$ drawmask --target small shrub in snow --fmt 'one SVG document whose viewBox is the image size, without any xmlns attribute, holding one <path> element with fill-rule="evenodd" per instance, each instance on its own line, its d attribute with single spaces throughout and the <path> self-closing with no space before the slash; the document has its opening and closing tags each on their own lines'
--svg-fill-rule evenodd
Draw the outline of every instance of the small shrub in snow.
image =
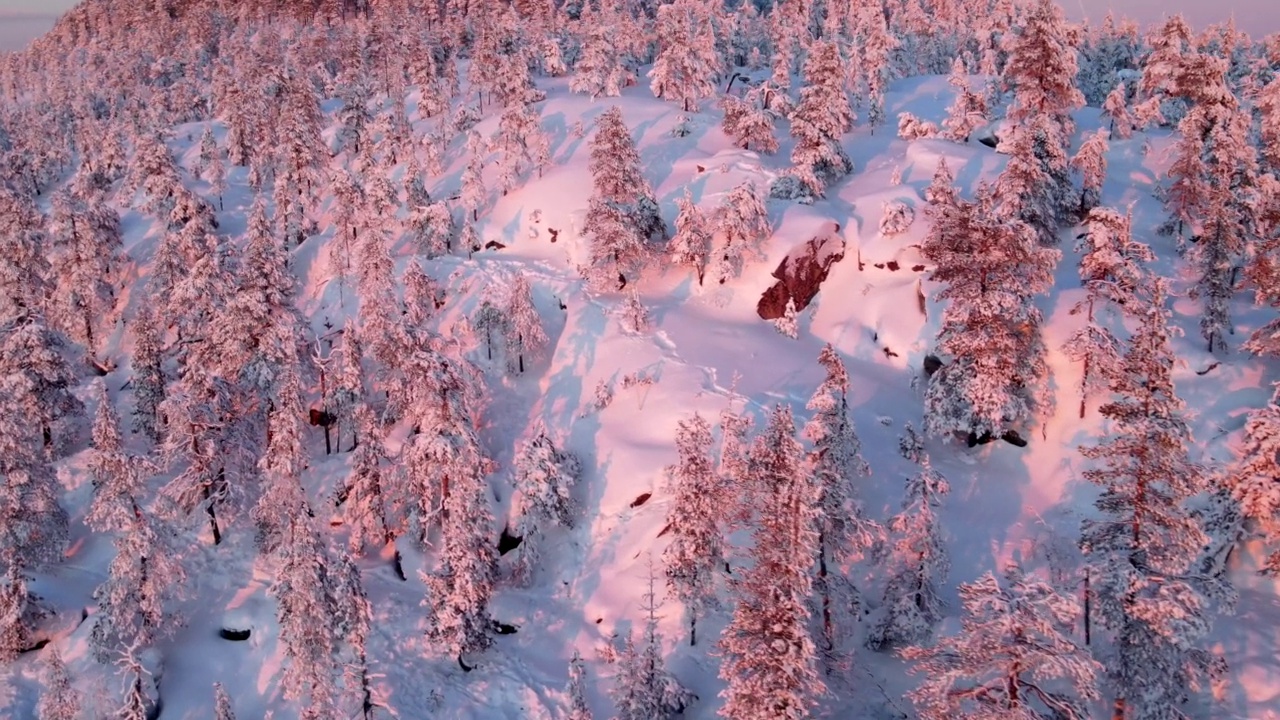
<svg viewBox="0 0 1280 720">
<path fill-rule="evenodd" d="M 774 180 L 770 187 L 769 197 L 773 199 L 794 200 L 802 204 L 812 204 L 813 200 L 812 193 L 795 177 L 791 175 L 783 175 Z"/>
<path fill-rule="evenodd" d="M 899 165 L 895 167 L 891 176 L 890 183 L 893 186 L 897 186 L 901 185 L 903 178 L 902 167 Z"/>
<path fill-rule="evenodd" d="M 613 389 L 607 381 L 602 380 L 597 383 L 595 394 L 595 399 L 593 407 L 597 411 L 601 411 L 607 408 L 611 403 L 614 397 Z"/>
<path fill-rule="evenodd" d="M 456 112 L 453 123 L 455 131 L 459 133 L 464 133 L 469 131 L 479 122 L 481 118 L 477 109 L 471 106 L 463 105 Z"/>
<path fill-rule="evenodd" d="M 619 311 L 621 324 L 626 332 L 634 334 L 642 334 L 650 328 L 650 317 L 647 309 L 641 302 L 634 288 L 628 294 Z"/>
<path fill-rule="evenodd" d="M 899 114 L 898 134 L 901 139 L 911 140 L 936 137 L 939 132 L 938 126 L 934 123 L 923 120 L 908 112 Z"/>
<path fill-rule="evenodd" d="M 690 123 L 690 119 L 687 115 L 681 114 L 677 119 L 677 121 L 671 132 L 673 137 L 681 138 L 686 137 L 691 134 L 692 130 Z"/>
<path fill-rule="evenodd" d="M 585 130 L 583 122 L 580 118 L 573 125 L 570 132 L 570 136 L 575 139 L 582 139 L 585 135 Z"/>
<path fill-rule="evenodd" d="M 900 201 L 891 201 L 884 204 L 884 211 L 879 228 L 882 235 L 891 236 L 905 232 L 911 225 L 914 220 L 914 210 L 908 205 Z"/>
<path fill-rule="evenodd" d="M 629 389 L 633 387 L 648 387 L 653 385 L 655 381 L 654 377 L 647 374 L 643 371 L 639 371 L 624 376 L 622 383 L 623 389 Z"/>
<path fill-rule="evenodd" d="M 793 299 L 788 299 L 787 305 L 783 316 L 772 321 L 779 333 L 793 339 L 798 339 L 798 330 L 797 313 Z"/>
</svg>

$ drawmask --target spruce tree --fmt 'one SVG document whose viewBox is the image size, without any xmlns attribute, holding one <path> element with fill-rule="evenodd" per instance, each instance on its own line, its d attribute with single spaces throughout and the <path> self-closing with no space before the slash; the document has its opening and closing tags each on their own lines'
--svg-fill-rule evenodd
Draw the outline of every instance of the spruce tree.
<svg viewBox="0 0 1280 720">
<path fill-rule="evenodd" d="M 690 646 L 697 644 L 697 620 L 717 606 L 716 577 L 725 556 L 724 540 L 717 520 L 720 495 L 719 482 L 711 456 L 713 439 L 709 423 L 696 413 L 691 418 L 679 421 L 675 441 L 679 461 L 667 469 L 669 491 L 672 497 L 665 531 L 672 538 L 662 554 L 668 587 L 684 607 L 689 620 Z"/>
<path fill-rule="evenodd" d="M 1113 655 L 1106 663 L 1117 716 L 1130 720 L 1161 720 L 1186 717 L 1180 709 L 1189 689 L 1198 686 L 1197 679 L 1215 668 L 1195 646 L 1211 627 L 1211 602 L 1229 600 L 1230 592 L 1224 581 L 1198 574 L 1194 567 L 1207 538 L 1186 503 L 1206 487 L 1205 471 L 1189 459 L 1190 433 L 1171 379 L 1175 360 L 1170 345 L 1165 280 L 1156 279 L 1138 317 L 1139 324 L 1124 357 L 1123 374 L 1111 385 L 1116 398 L 1100 410 L 1114 425 L 1112 435 L 1097 444 L 1080 448 L 1082 456 L 1097 463 L 1083 477 L 1103 489 L 1095 504 L 1100 516 L 1084 522 L 1082 541 L 1091 572 L 1095 615 L 1115 636 Z"/>
<path fill-rule="evenodd" d="M 922 720 L 948 720 L 959 717 L 1004 717 L 1031 720 L 1088 720 L 1091 716 L 1087 702 L 1099 699 L 1095 678 L 1102 668 L 1070 635 L 1081 611 L 1075 597 L 1061 593 L 1045 582 L 1027 577 L 1016 564 L 1006 568 L 1001 579 L 989 572 L 972 583 L 960 584 L 960 594 L 964 612 L 959 635 L 942 638 L 933 646 L 905 648 L 901 655 L 915 662 L 913 673 L 924 676 L 922 684 L 908 695 Z"/>
<path fill-rule="evenodd" d="M 944 605 L 939 595 L 939 588 L 949 568 L 949 559 L 936 509 L 949 491 L 948 482 L 931 466 L 923 444 L 923 439 L 909 423 L 899 446 L 900 453 L 919 468 L 908 480 L 901 509 L 887 524 L 892 540 L 878 552 L 879 565 L 886 568 L 888 577 L 878 612 L 868 633 L 867 644 L 872 649 L 908 646 L 926 641 L 941 618 Z"/>
<path fill-rule="evenodd" d="M 790 409 L 781 405 L 774 407 L 766 431 L 756 439 L 751 452 L 751 471 L 760 509 L 754 532 L 750 566 L 741 571 L 733 584 L 736 603 L 730 623 L 724 628 L 718 645 L 723 658 L 719 676 L 727 683 L 720 695 L 725 701 L 718 714 L 731 720 L 797 719 L 809 717 L 826 688 L 817 671 L 815 646 L 810 632 L 812 580 L 811 565 L 818 552 L 820 486 L 803 468 L 802 449 L 795 437 L 795 428 Z"/>
</svg>

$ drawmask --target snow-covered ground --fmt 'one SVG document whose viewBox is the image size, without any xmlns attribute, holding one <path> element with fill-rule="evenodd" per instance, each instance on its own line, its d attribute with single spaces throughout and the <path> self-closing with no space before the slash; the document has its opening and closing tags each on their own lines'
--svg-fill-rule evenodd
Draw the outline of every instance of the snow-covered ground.
<svg viewBox="0 0 1280 720">
<path fill-rule="evenodd" d="M 425 263 L 451 297 L 441 328 L 475 309 L 483 292 L 519 270 L 528 276 L 554 348 L 548 359 L 514 381 L 493 367 L 482 439 L 501 467 L 492 479 L 499 525 L 510 510 L 512 449 L 539 417 L 584 463 L 579 527 L 551 537 L 543 568 L 529 589 L 500 588 L 492 608 L 495 618 L 519 630 L 500 637 L 469 674 L 423 639 L 421 556 L 404 546 L 407 582 L 396 577 L 386 556 L 359 561 L 375 613 L 368 654 L 378 702 L 397 718 L 558 718 L 565 713 L 568 660 L 576 648 L 587 661 L 591 703 L 599 718 L 612 715 L 606 691 L 614 668 L 597 655 L 612 635 L 642 625 L 650 562 L 659 562 L 668 505 L 663 468 L 675 461 L 675 424 L 695 411 L 712 420 L 726 407 L 745 408 L 759 420 L 774 402 L 789 403 L 803 420 L 805 402 L 824 375 L 815 358 L 830 342 L 850 369 L 852 414 L 873 474 L 858 489 L 873 517 L 883 520 L 896 511 L 910 465 L 897 454 L 897 441 L 908 421 L 920 425 L 923 385 L 914 385 L 937 328 L 939 309 L 931 299 L 920 309 L 918 292 L 933 297 L 916 249 L 927 228 L 922 192 L 945 157 L 966 195 L 1000 171 L 1004 157 L 979 143 L 896 139 L 891 127 L 858 127 L 844 142 L 856 170 L 811 206 L 770 199 L 767 206 L 774 231 L 764 258 L 724 285 L 700 287 L 687 271 L 660 262 L 638 284 L 654 323 L 646 334 L 625 333 L 617 312 L 622 296 L 588 293 L 576 269 L 587 249 L 580 231 L 589 193 L 588 142 L 569 133 L 616 103 L 625 116 L 668 224 L 685 189 L 708 211 L 742 181 L 766 187 L 787 165 L 789 138 L 774 157 L 736 149 L 720 129 L 718 110 L 694 114 L 691 135 L 672 137 L 680 109 L 632 86 L 620 98 L 594 101 L 568 92 L 565 79 L 540 80 L 542 123 L 551 135 L 553 167 L 492 204 L 476 226 L 483 241 L 498 240 L 507 248 Z M 1056 290 L 1042 301 L 1058 412 L 1022 449 L 999 442 L 976 447 L 929 441 L 933 462 L 953 486 L 941 510 L 953 563 L 944 595 L 953 616 L 960 606 L 954 588 L 1013 558 L 1038 571 L 1072 566 L 1080 519 L 1090 512 L 1095 490 L 1083 480 L 1077 447 L 1108 431 L 1093 405 L 1084 421 L 1077 418 L 1079 369 L 1059 349 L 1082 319 L 1069 311 L 1082 296 L 1073 253 L 1074 230 L 1066 230 Z M 205 537 L 191 551 L 188 582 L 177 610 L 186 624 L 161 645 L 163 718 L 211 718 L 214 681 L 225 684 L 240 718 L 293 717 L 278 687 L 282 658 L 270 585 L 274 567 L 256 553 L 248 518 L 240 517 L 215 549 Z M 1154 234 L 1165 213 L 1151 191 L 1169 162 L 1170 137 L 1159 130 L 1112 142 L 1102 204 L 1133 209 L 1135 234 L 1159 254 L 1158 272 L 1174 279 L 1178 356 L 1177 389 L 1192 411 L 1196 459 L 1212 464 L 1230 461 L 1247 411 L 1266 403 L 1265 363 L 1242 352 L 1229 353 L 1213 371 L 1197 330 L 1199 304 L 1184 296 L 1191 281 L 1169 239 Z M 1219 619 L 1211 643 L 1231 664 L 1219 703 L 1206 718 L 1280 718 L 1280 587 L 1253 572 L 1260 550 L 1250 545 L 1232 554 L 1232 578 L 1242 594 L 1235 615 Z M 91 592 L 104 578 L 113 551 L 109 538 L 91 533 L 81 522 L 91 494 L 81 451 L 60 464 L 74 529 L 65 561 L 39 577 L 33 589 L 64 614 L 56 641 L 81 689 L 90 697 L 121 692 L 119 679 L 93 661 L 81 612 L 95 610 Z M 778 261 L 834 221 L 847 246 L 791 340 L 754 314 Z M 834 717 L 887 717 L 915 681 L 895 657 L 862 650 L 826 705 Z M 660 609 L 669 668 L 701 698 L 684 713 L 690 719 L 715 718 L 721 684 L 711 641 L 688 647 L 681 608 L 669 598 Z M 346 316 L 324 252 L 327 233 L 295 250 L 303 310 L 318 333 Z M 939 123 L 953 95 L 944 77 L 898 81 L 887 94 L 888 117 L 905 110 Z M 0 715 L 31 718 L 41 670 L 30 656 L 0 674 Z M 308 427 L 311 465 L 303 481 L 317 498 L 347 473 L 350 454 L 325 456 L 322 431 Z M 243 168 L 233 168 L 220 224 L 230 236 L 241 232 L 251 199 Z M 149 257 L 162 229 L 142 214 L 121 207 L 128 251 L 136 260 Z M 904 233 L 886 238 L 877 231 L 885 202 L 897 200 L 915 208 L 915 223 Z M 447 170 L 428 184 L 433 197 L 455 195 L 466 160 L 461 141 L 454 142 Z M 196 162 L 202 124 L 180 127 L 170 149 L 188 170 Z M 1236 300 L 1237 342 L 1263 321 L 1242 293 Z M 1077 112 L 1078 138 L 1102 124 L 1097 110 Z M 121 407 L 128 407 L 125 371 L 106 378 Z M 615 399 L 601 411 L 592 408 L 598 383 L 611 384 Z M 232 642 L 218 636 L 222 627 L 253 630 L 249 641 Z M 701 627 L 712 638 L 729 617 L 721 610 Z M 397 243 L 399 272 L 411 258 L 409 243 Z M 875 577 L 874 568 L 857 567 L 853 579 Z M 127 354 L 119 332 L 109 355 Z M 485 135 L 497 125 L 493 115 L 478 126 Z M 207 194 L 209 187 L 188 177 L 189 186 Z M 641 374 L 652 384 L 623 382 Z"/>
</svg>

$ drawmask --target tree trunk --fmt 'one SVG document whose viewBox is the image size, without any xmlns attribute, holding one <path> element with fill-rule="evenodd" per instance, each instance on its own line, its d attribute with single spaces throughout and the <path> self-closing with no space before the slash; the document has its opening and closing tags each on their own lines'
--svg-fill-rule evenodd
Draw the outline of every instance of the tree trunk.
<svg viewBox="0 0 1280 720">
<path fill-rule="evenodd" d="M 209 518 L 215 546 L 220 544 L 222 539 L 215 511 L 214 505 L 211 499 L 211 494 L 207 486 L 203 490 L 204 497 L 207 503 L 206 508 L 206 512 Z"/>
<path fill-rule="evenodd" d="M 697 619 L 695 614 L 691 613 L 690 616 L 690 647 L 696 646 L 696 627 Z"/>
</svg>

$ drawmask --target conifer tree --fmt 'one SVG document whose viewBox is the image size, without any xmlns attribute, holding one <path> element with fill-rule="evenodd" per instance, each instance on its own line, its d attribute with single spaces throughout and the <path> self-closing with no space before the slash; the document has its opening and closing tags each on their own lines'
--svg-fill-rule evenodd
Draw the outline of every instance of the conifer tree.
<svg viewBox="0 0 1280 720">
<path fill-rule="evenodd" d="M 165 398 L 166 384 L 163 366 L 163 336 L 158 326 L 153 307 L 153 299 L 145 292 L 131 326 L 134 337 L 134 350 L 131 362 L 133 373 L 131 384 L 133 389 L 134 405 L 133 430 L 145 434 L 152 442 L 159 442 L 164 425 L 159 410 Z"/>
<path fill-rule="evenodd" d="M 165 606 L 179 597 L 187 577 L 179 561 L 174 534 L 161 520 L 141 506 L 142 499 L 122 488 L 115 497 L 120 506 L 112 519 L 93 518 L 94 527 L 101 530 L 113 529 L 121 533 L 115 541 L 116 555 L 109 567 L 107 579 L 93 592 L 99 608 L 91 635 L 91 641 L 98 659 L 103 662 L 126 648 L 149 646 L 175 629 L 177 624 Z"/>
<path fill-rule="evenodd" d="M 615 105 L 597 118 L 597 130 L 591 141 L 591 167 L 594 191 L 583 228 L 591 238 L 590 257 L 586 271 L 589 282 L 598 288 L 625 288 L 628 279 L 641 271 L 647 259 L 647 241 L 655 239 L 666 240 L 667 232 L 659 213 L 656 199 L 641 170 L 639 156 L 619 108 Z"/>
<path fill-rule="evenodd" d="M 975 435 L 999 437 L 1038 411 L 1044 413 L 1051 398 L 1043 390 L 1047 372 L 1040 329 L 1041 315 L 1031 299 L 1052 287 L 1053 269 L 1060 252 L 1041 246 L 1029 226 L 995 217 L 990 208 L 990 198 L 983 196 L 974 202 L 942 199 L 933 210 L 934 226 L 922 246 L 923 255 L 935 265 L 929 279 L 946 285 L 937 298 L 951 301 L 945 309 L 937 339 L 939 351 L 952 361 L 933 376 L 926 394 L 925 433 L 948 436 L 957 430 Z"/>
<path fill-rule="evenodd" d="M 1052 0 L 1033 0 L 1018 25 L 1002 38 L 1002 45 L 1007 57 L 1002 74 L 1004 83 L 1014 89 L 1014 98 L 1005 117 L 1016 127 L 1021 127 L 1032 118 L 1040 118 L 1048 130 L 1047 145 L 1064 148 L 1074 128 L 1069 112 L 1085 104 L 1085 99 L 1075 84 L 1078 73 L 1076 52 L 1068 37 L 1068 30 L 1061 7 Z"/>
<path fill-rule="evenodd" d="M 686 187 L 684 195 L 677 199 L 678 214 L 675 222 L 676 232 L 670 243 L 671 260 L 676 264 L 691 267 L 695 272 L 699 285 L 702 285 L 711 250 L 712 236 L 706 217 L 694 203 L 691 195 Z"/>
<path fill-rule="evenodd" d="M 852 164 L 841 146 L 841 136 L 852 128 L 854 118 L 845 89 L 843 61 L 835 44 L 817 40 L 810 48 L 804 66 L 804 86 L 800 93 L 800 98 L 791 116 L 791 132 L 796 141 L 791 156 L 795 176 L 813 197 L 823 197 L 828 184 L 852 172 Z"/>
<path fill-rule="evenodd" d="M 1088 136 L 1075 156 L 1071 159 L 1071 166 L 1082 175 L 1082 191 L 1080 203 L 1081 214 L 1087 213 L 1097 207 L 1101 199 L 1101 189 L 1106 177 L 1107 168 L 1108 134 L 1106 130 L 1100 130 L 1096 133 Z"/>
<path fill-rule="evenodd" d="M 654 590 L 654 578 L 650 567 L 649 588 L 643 599 L 646 616 L 645 626 L 641 640 L 642 646 L 637 649 L 632 631 L 628 631 L 622 652 L 617 656 L 618 670 L 612 694 L 617 711 L 616 720 L 668 720 L 682 713 L 693 697 L 666 669 L 662 653 L 662 640 L 657 627 L 657 602 Z"/>
<path fill-rule="evenodd" d="M 1114 331 L 1119 325 L 1116 315 L 1141 303 L 1136 295 L 1151 278 L 1144 265 L 1154 260 L 1154 255 L 1147 246 L 1131 239 L 1131 218 L 1108 208 L 1096 208 L 1087 216 L 1086 229 L 1075 249 L 1081 253 L 1080 274 L 1088 296 L 1071 310 L 1072 314 L 1085 313 L 1085 325 L 1074 333 L 1063 348 L 1069 358 L 1083 363 L 1080 416 L 1084 418 L 1088 397 L 1107 390 L 1122 371 L 1122 347 Z"/>
<path fill-rule="evenodd" d="M 429 590 L 425 603 L 429 608 L 429 638 L 461 663 L 463 656 L 484 651 L 492 644 L 489 605 L 495 578 L 496 552 L 493 541 L 493 517 L 489 505 L 491 495 L 478 458 L 464 458 L 460 466 L 452 468 L 448 493 L 443 499 L 442 546 L 438 570 L 424 578 Z"/>
<path fill-rule="evenodd" d="M 868 633 L 867 644 L 872 649 L 909 646 L 926 640 L 942 616 L 943 603 L 939 595 L 939 587 L 949 568 L 949 560 L 936 510 L 949 490 L 948 482 L 930 464 L 921 437 L 909 423 L 899 446 L 900 453 L 919 468 L 908 480 L 900 512 L 890 519 L 888 526 L 892 540 L 879 552 L 879 565 L 887 568 L 888 577 L 878 612 Z"/>
<path fill-rule="evenodd" d="M 336 686 L 335 635 L 331 619 L 335 610 L 333 579 L 327 556 L 309 507 L 300 492 L 292 497 L 293 504 L 282 511 L 277 572 L 269 593 L 277 600 L 277 614 L 285 660 L 280 682 L 285 698 L 303 703 L 300 719 L 315 720 L 334 716 L 337 710 L 338 690 Z"/>
<path fill-rule="evenodd" d="M 697 619 L 718 605 L 715 576 L 722 564 L 725 552 L 723 538 L 718 524 L 719 482 L 711 456 L 713 440 L 709 423 L 696 413 L 691 418 L 679 421 L 675 440 L 679 461 L 666 469 L 669 491 L 672 497 L 665 532 L 672 537 L 662 556 L 668 587 L 682 604 L 689 619 L 690 645 L 697 645 Z"/>
<path fill-rule="evenodd" d="M 569 664 L 569 681 L 567 689 L 569 697 L 569 709 L 566 720 L 593 720 L 593 715 L 587 702 L 586 695 L 586 668 L 580 653 L 575 649 Z"/>
<path fill-rule="evenodd" d="M 550 527 L 557 526 L 568 529 L 573 527 L 576 508 L 573 493 L 581 471 L 580 463 L 572 453 L 558 449 L 548 434 L 545 425 L 540 421 L 534 425 L 532 437 L 519 446 L 514 463 L 515 485 L 518 495 L 516 532 L 523 540 L 518 548 L 516 576 L 520 581 L 527 584 L 531 580 L 539 558 L 542 541 Z"/>
<path fill-rule="evenodd" d="M 342 498 L 343 513 L 350 530 L 350 545 L 353 552 L 360 552 L 367 544 L 384 545 L 392 540 L 392 536 L 387 518 L 387 453 L 373 413 L 363 401 L 357 401 L 350 415 L 353 434 L 358 439 L 354 452 L 351 474 L 346 483 Z"/>
<path fill-rule="evenodd" d="M 116 286 L 123 272 L 126 259 L 123 249 L 119 215 L 95 191 L 89 199 L 80 198 L 66 190 L 54 195 L 51 224 L 54 240 L 54 266 L 56 273 L 57 301 L 52 309 L 58 322 L 72 340 L 81 344 L 94 356 L 117 318 L 116 305 Z"/>
<path fill-rule="evenodd" d="M 827 344 L 817 359 L 828 375 L 805 406 L 815 414 L 804 428 L 804 435 L 814 446 L 808 457 L 808 465 L 819 486 L 818 513 L 818 548 L 815 558 L 816 570 L 815 591 L 819 598 L 823 644 L 822 651 L 830 656 L 836 654 L 840 636 L 848 630 L 853 618 L 841 616 L 857 605 L 856 592 L 841 575 L 840 568 L 857 559 L 870 547 L 877 532 L 873 522 L 866 517 L 853 486 L 856 478 L 870 475 L 870 469 L 860 452 L 861 444 L 850 418 L 847 398 L 849 379 L 844 365 L 833 347 Z"/>
<path fill-rule="evenodd" d="M 1104 115 L 1110 119 L 1110 125 L 1109 130 L 1112 137 L 1122 140 L 1130 138 L 1134 129 L 1135 123 L 1129 111 L 1127 96 L 1127 89 L 1124 83 L 1118 83 L 1114 89 L 1108 94 L 1103 105 Z"/>
<path fill-rule="evenodd" d="M 83 704 L 81 694 L 71 685 L 71 678 L 56 645 L 51 644 L 45 654 L 47 676 L 44 690 L 41 694 L 36 709 L 38 720 L 76 720 L 80 715 Z"/>
<path fill-rule="evenodd" d="M 1070 636 L 1071 628 L 1081 614 L 1079 604 L 1072 595 L 1064 595 L 1045 582 L 1026 577 L 1021 568 L 1011 564 L 999 579 L 990 571 L 974 582 L 959 586 L 964 612 L 960 634 L 943 638 L 933 646 L 905 648 L 902 656 L 916 662 L 913 672 L 925 676 L 922 684 L 908 695 L 923 720 L 947 720 L 958 717 L 1005 717 L 1032 720 L 1088 720 L 1091 716 L 1087 702 L 1099 699 L 1095 678 L 1102 666 Z"/>
<path fill-rule="evenodd" d="M 549 341 L 543 328 L 541 317 L 533 303 L 532 292 L 528 278 L 522 273 L 517 273 L 509 291 L 505 315 L 508 320 L 504 327 L 508 370 L 517 373 L 524 373 L 526 368 L 526 358 L 531 361 L 539 359 L 546 349 Z"/>
<path fill-rule="evenodd" d="M 815 667 L 815 646 L 809 631 L 812 559 L 818 554 L 818 506 L 821 488 L 802 468 L 802 449 L 795 438 L 795 427 L 789 407 L 778 405 L 772 411 L 768 427 L 754 443 L 751 455 L 751 470 L 761 511 L 753 534 L 752 563 L 734 582 L 736 604 L 731 620 L 722 633 L 718 646 L 724 658 L 719 675 L 728 684 L 721 694 L 725 702 L 718 714 L 731 720 L 752 720 L 763 717 L 796 719 L 808 717 L 826 688 Z"/>
<path fill-rule="evenodd" d="M 763 247 L 772 232 L 764 202 L 751 182 L 744 182 L 733 189 L 721 204 L 714 232 L 720 237 L 720 246 L 716 249 L 712 269 L 712 277 L 722 284 L 727 280 L 739 276 L 747 259 L 763 259 Z"/>
<path fill-rule="evenodd" d="M 722 124 L 725 133 L 734 139 L 739 147 L 768 155 L 777 152 L 778 142 L 775 133 L 776 121 L 785 95 L 768 81 L 764 81 L 748 90 L 741 98 L 730 93 L 724 94 L 719 102 L 724 113 Z"/>
<path fill-rule="evenodd" d="M 1183 717 L 1180 707 L 1189 689 L 1213 667 L 1194 646 L 1211 629 L 1210 602 L 1228 600 L 1230 592 L 1224 581 L 1198 574 L 1194 566 L 1207 539 L 1186 501 L 1206 488 L 1204 471 L 1187 457 L 1190 435 L 1171 377 L 1175 360 L 1170 345 L 1165 280 L 1156 279 L 1138 317 L 1139 325 L 1125 354 L 1123 373 L 1112 386 L 1116 398 L 1100 410 L 1115 423 L 1112 435 L 1095 445 L 1080 448 L 1083 456 L 1098 463 L 1083 476 L 1103 489 L 1095 504 L 1101 517 L 1084 523 L 1082 541 L 1091 572 L 1095 616 L 1115 634 L 1114 657 L 1106 663 L 1117 716 L 1130 720 Z"/>
<path fill-rule="evenodd" d="M 719 79 L 719 60 L 717 56 L 712 25 L 705 5 L 697 0 L 677 0 L 658 8 L 656 26 L 660 48 L 649 74 L 650 88 L 655 97 L 680 101 L 683 112 L 697 112 L 699 99 L 715 95 L 715 81 Z"/>
<path fill-rule="evenodd" d="M 969 86 L 970 80 L 962 59 L 958 57 L 954 61 L 948 83 L 957 90 L 955 99 L 948 109 L 948 114 L 942 125 L 945 131 L 944 137 L 957 142 L 967 142 L 974 130 L 986 122 L 987 107 L 983 97 L 971 91 Z"/>
</svg>

